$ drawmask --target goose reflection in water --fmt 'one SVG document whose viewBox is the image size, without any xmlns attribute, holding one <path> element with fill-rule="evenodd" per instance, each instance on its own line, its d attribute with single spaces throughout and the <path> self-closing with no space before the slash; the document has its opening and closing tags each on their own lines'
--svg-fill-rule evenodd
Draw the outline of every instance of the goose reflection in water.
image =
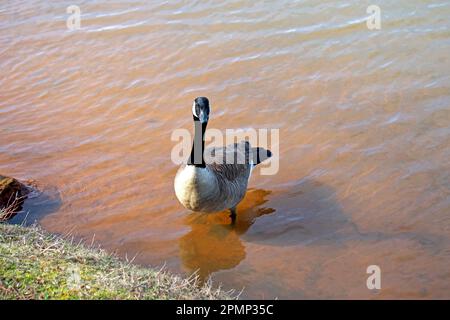
<svg viewBox="0 0 450 320">
<path fill-rule="evenodd" d="M 258 189 L 249 189 L 243 201 L 239 204 L 238 209 L 239 213 L 235 225 L 229 225 L 229 212 L 223 212 L 216 214 L 211 214 L 193 213 L 186 217 L 185 223 L 191 227 L 191 231 L 180 239 L 179 248 L 183 266 L 190 272 L 197 272 L 201 281 L 207 279 L 210 274 L 216 271 L 230 269 L 238 265 L 246 257 L 245 247 L 240 238 L 240 236 L 246 232 L 259 216 L 275 213 L 275 209 L 262 206 L 268 201 L 266 198 L 271 192 L 266 190 Z"/>
</svg>

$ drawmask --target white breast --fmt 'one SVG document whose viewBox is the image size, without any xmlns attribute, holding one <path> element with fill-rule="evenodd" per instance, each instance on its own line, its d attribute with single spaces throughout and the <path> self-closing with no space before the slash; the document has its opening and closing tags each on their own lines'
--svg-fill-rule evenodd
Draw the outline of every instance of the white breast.
<svg viewBox="0 0 450 320">
<path fill-rule="evenodd" d="M 207 212 L 213 210 L 210 206 L 214 203 L 214 199 L 217 198 L 219 192 L 216 177 L 206 168 L 201 168 L 189 165 L 187 165 L 179 170 L 175 179 L 174 187 L 176 195 L 181 204 L 186 208 L 193 211 L 203 211 Z"/>
</svg>

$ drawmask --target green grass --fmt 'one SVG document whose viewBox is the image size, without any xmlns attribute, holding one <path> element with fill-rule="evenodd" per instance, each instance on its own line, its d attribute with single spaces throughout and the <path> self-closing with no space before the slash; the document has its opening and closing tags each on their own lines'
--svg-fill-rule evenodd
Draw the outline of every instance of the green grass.
<svg viewBox="0 0 450 320">
<path fill-rule="evenodd" d="M 161 270 L 156 270 L 137 266 L 119 259 L 98 248 L 91 248 L 64 238 L 47 233 L 37 226 L 27 227 L 0 223 L 0 299 L 232 299 L 232 293 L 212 288 L 210 282 L 200 286 L 195 278 L 185 279 Z"/>
</svg>

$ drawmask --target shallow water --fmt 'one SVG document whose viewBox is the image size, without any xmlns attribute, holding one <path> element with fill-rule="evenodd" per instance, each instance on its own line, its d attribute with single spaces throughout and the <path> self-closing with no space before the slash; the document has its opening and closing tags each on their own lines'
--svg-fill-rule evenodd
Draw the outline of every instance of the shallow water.
<svg viewBox="0 0 450 320">
<path fill-rule="evenodd" d="M 425 1 L 378 1 L 382 16 L 381 30 L 368 30 L 366 23 L 368 1 L 276 1 L 261 3 L 250 1 L 150 1 L 78 1 L 82 13 L 80 30 L 68 31 L 66 25 L 68 1 L 31 1 L 0 1 L 0 173 L 23 179 L 35 179 L 43 186 L 44 194 L 28 201 L 29 220 L 36 219 L 51 232 L 72 233 L 145 265 L 165 266 L 174 272 L 189 274 L 198 269 L 202 278 L 210 276 L 226 288 L 244 289 L 243 298 L 450 298 L 450 58 L 449 3 L 443 0 Z M 213 215 L 190 214 L 177 202 L 172 188 L 177 166 L 170 161 L 172 130 L 179 128 L 193 129 L 190 113 L 193 97 L 207 95 L 213 106 L 210 127 L 222 130 L 229 128 L 280 128 L 280 169 L 277 175 L 262 177 L 256 169 L 250 184 L 251 189 L 240 207 L 237 225 L 231 228 L 226 212 Z M 382 270 L 382 289 L 374 293 L 366 288 L 366 267 L 377 264 Z"/>
</svg>

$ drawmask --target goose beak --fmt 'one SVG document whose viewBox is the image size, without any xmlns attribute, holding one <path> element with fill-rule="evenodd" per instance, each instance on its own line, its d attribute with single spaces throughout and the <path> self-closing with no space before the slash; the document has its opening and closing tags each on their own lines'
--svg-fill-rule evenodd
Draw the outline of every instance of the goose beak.
<svg viewBox="0 0 450 320">
<path fill-rule="evenodd" d="M 207 123 L 209 119 L 208 120 L 208 116 L 207 113 L 202 110 L 201 110 L 199 115 L 199 119 L 202 124 L 205 123 Z"/>
</svg>

